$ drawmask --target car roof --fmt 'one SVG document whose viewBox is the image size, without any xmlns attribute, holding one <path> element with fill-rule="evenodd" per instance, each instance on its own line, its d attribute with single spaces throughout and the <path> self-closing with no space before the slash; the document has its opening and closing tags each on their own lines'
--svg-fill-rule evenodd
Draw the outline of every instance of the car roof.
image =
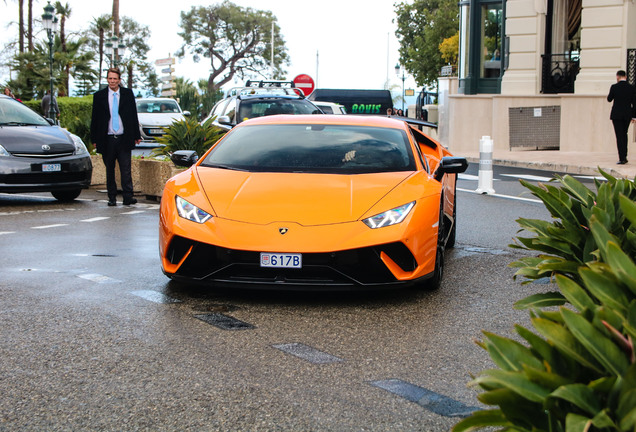
<svg viewBox="0 0 636 432">
<path fill-rule="evenodd" d="M 304 98 L 298 95 L 288 95 L 269 93 L 257 93 L 255 94 L 250 94 L 238 95 L 237 98 L 241 100 L 264 99 L 276 99 L 297 100 L 304 100 Z"/>
<path fill-rule="evenodd" d="M 155 102 L 168 101 L 172 101 L 177 102 L 176 99 L 170 98 L 140 98 L 136 99 L 137 102 L 141 101 L 148 102 Z"/>
<path fill-rule="evenodd" d="M 288 124 L 323 124 L 342 125 L 382 127 L 400 129 L 406 129 L 407 125 L 405 121 L 381 116 L 359 115 L 361 116 L 353 115 L 342 116 L 344 115 L 316 114 L 310 115 L 276 115 L 259 117 L 246 120 L 238 126 L 277 124 L 281 125 Z"/>
</svg>

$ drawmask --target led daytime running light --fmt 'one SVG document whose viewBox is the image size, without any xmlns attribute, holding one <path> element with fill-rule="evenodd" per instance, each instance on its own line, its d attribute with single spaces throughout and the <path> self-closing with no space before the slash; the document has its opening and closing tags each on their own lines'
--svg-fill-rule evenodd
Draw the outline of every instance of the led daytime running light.
<svg viewBox="0 0 636 432">
<path fill-rule="evenodd" d="M 176 205 L 179 216 L 185 219 L 198 223 L 202 224 L 212 218 L 212 215 L 202 210 L 180 197 L 176 195 Z"/>
<path fill-rule="evenodd" d="M 373 229 L 380 228 L 397 224 L 401 223 L 406 217 L 414 206 L 416 201 L 414 201 L 407 204 L 393 209 L 369 218 L 362 220 L 366 225 Z"/>
</svg>

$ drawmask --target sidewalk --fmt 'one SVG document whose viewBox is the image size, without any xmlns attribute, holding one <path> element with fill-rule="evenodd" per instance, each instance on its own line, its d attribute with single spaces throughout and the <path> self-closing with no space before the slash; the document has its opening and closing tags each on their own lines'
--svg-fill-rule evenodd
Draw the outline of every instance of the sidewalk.
<svg viewBox="0 0 636 432">
<path fill-rule="evenodd" d="M 636 176 L 636 155 L 628 158 L 629 162 L 624 165 L 617 165 L 618 156 L 614 153 L 588 153 L 549 151 L 518 150 L 520 151 L 494 151 L 493 156 L 493 164 L 506 166 L 527 168 L 545 171 L 552 173 L 557 172 L 562 173 L 599 176 L 597 167 L 617 178 L 623 177 L 634 180 Z M 479 152 L 465 152 L 456 156 L 466 157 L 470 163 L 479 163 Z"/>
</svg>

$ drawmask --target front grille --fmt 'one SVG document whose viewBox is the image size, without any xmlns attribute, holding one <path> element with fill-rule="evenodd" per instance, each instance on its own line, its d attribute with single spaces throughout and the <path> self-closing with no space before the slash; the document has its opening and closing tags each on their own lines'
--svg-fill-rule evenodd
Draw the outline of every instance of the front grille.
<svg viewBox="0 0 636 432">
<path fill-rule="evenodd" d="M 171 242 L 166 255 L 169 261 L 174 264 L 180 262 L 191 247 L 193 249 L 176 273 L 177 276 L 204 281 L 212 281 L 263 284 L 316 285 L 359 285 L 384 284 L 396 282 L 395 278 L 380 259 L 380 253 L 384 252 L 405 271 L 412 271 L 418 266 L 412 254 L 402 243 L 397 243 L 330 253 L 303 253 L 303 269 L 260 268 L 260 253 L 222 248 L 176 236 Z"/>
<path fill-rule="evenodd" d="M 0 183 L 13 185 L 30 184 L 50 184 L 74 182 L 89 181 L 88 172 L 58 172 L 44 173 L 40 172 L 0 175 Z"/>
<path fill-rule="evenodd" d="M 36 154 L 22 153 L 12 153 L 12 156 L 17 157 L 40 158 L 49 158 L 51 159 L 64 157 L 71 156 L 75 153 L 73 152 L 67 152 L 63 153 L 54 153 L 56 154 L 48 153 L 44 154 L 40 153 Z"/>
</svg>

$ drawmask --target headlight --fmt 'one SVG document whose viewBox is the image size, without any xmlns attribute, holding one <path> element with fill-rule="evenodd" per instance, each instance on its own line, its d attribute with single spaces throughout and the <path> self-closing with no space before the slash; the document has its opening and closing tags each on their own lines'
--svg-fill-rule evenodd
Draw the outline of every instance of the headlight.
<svg viewBox="0 0 636 432">
<path fill-rule="evenodd" d="M 179 216 L 185 219 L 198 223 L 204 223 L 208 220 L 212 218 L 212 215 L 202 210 L 180 197 L 176 195 L 176 205 Z"/>
<path fill-rule="evenodd" d="M 10 156 L 10 155 L 6 150 L 5 148 L 0 145 L 0 156 Z"/>
<path fill-rule="evenodd" d="M 415 205 L 415 201 L 409 203 L 363 220 L 366 225 L 373 229 L 389 226 L 401 223 L 406 217 L 414 206 Z"/>
<path fill-rule="evenodd" d="M 74 134 L 70 133 L 69 134 L 74 142 L 75 148 L 75 154 L 78 155 L 84 154 L 88 154 L 88 151 L 85 145 L 80 137 Z"/>
</svg>

